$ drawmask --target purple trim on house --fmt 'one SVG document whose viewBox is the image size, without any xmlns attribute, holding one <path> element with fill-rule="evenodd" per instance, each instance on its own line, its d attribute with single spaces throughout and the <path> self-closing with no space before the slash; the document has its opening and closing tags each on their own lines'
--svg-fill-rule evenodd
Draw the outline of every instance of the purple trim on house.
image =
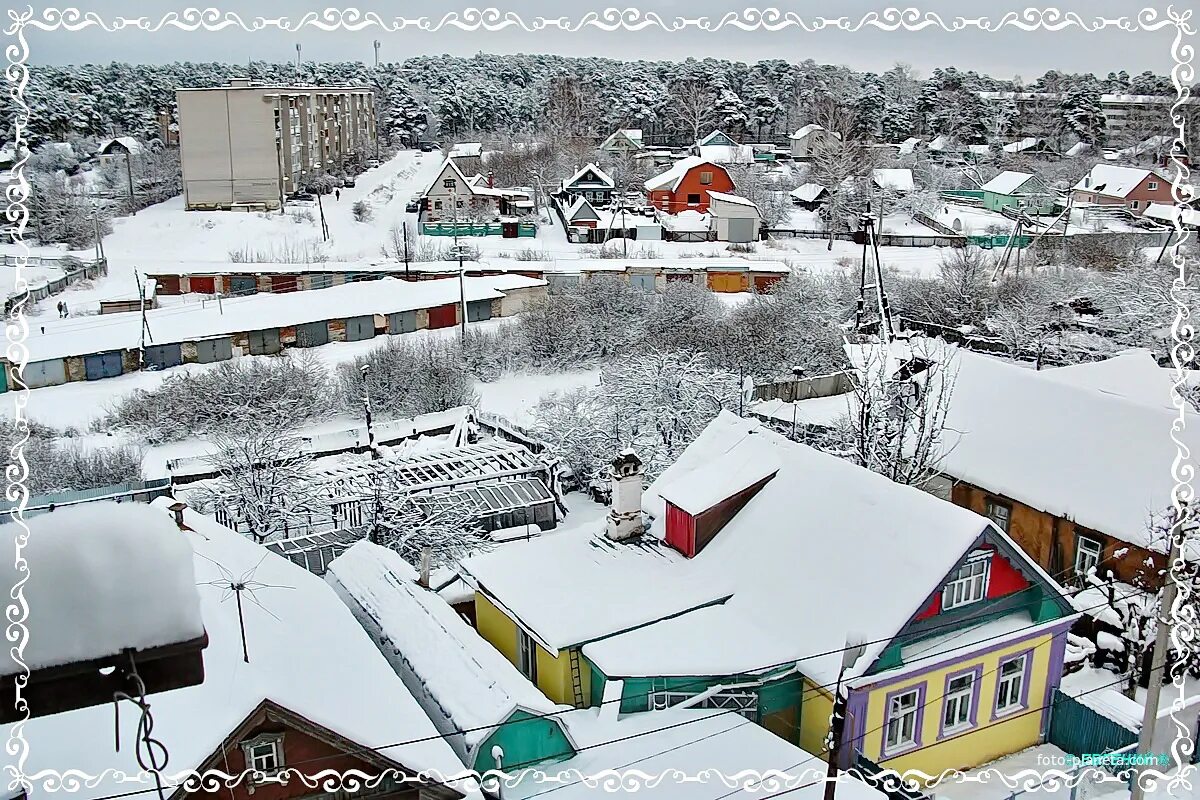
<svg viewBox="0 0 1200 800">
<path fill-rule="evenodd" d="M 995 722 L 1022 710 L 1029 709 L 1029 693 L 1032 671 L 1034 647 L 1030 647 L 1022 651 L 1016 652 L 998 662 L 996 673 L 996 689 L 992 706 L 991 721 Z M 998 708 L 1001 676 L 1004 665 L 1020 658 L 1024 658 L 1020 700 L 1018 706 L 1008 708 L 1001 713 Z"/>
<path fill-rule="evenodd" d="M 928 664 L 918 662 L 914 670 L 873 683 L 862 682 L 873 676 L 866 676 L 856 679 L 854 689 L 867 688 L 878 689 L 912 679 L 922 674 L 939 670 L 954 664 L 976 659 L 989 653 L 1025 642 L 1027 639 L 1014 639 L 991 644 L 978 650 L 966 652 L 959 656 L 945 659 L 939 662 Z M 1067 631 L 1080 615 L 1074 614 L 1030 635 L 1029 639 L 1045 636 L 1049 634 L 1054 635 Z"/>
<path fill-rule="evenodd" d="M 982 663 L 975 666 L 952 673 L 946 675 L 942 698 L 939 723 L 939 733 L 936 740 L 939 742 L 971 731 L 976 729 L 981 688 L 983 668 Z M 968 725 L 949 732 L 945 729 L 945 709 L 951 681 L 969 674 L 973 676 L 971 692 L 970 708 Z"/>
<path fill-rule="evenodd" d="M 849 691 L 847 703 L 847 714 L 846 721 L 843 731 L 843 741 L 839 753 L 839 768 L 844 770 L 850 768 L 856 760 L 856 755 L 862 752 L 862 740 L 865 736 L 865 729 L 870 691 Z"/>
<path fill-rule="evenodd" d="M 884 760 L 901 756 L 906 752 L 922 747 L 923 742 L 922 737 L 923 722 L 927 684 L 927 680 L 917 684 L 911 684 L 887 694 L 884 701 L 884 722 L 881 731 L 881 741 L 879 757 L 873 761 L 881 764 Z M 917 692 L 913 736 L 914 742 L 899 747 L 892 752 L 888 752 L 886 747 L 887 731 L 890 721 L 891 702 L 894 698 L 912 692 Z"/>
<path fill-rule="evenodd" d="M 1060 634 L 1056 634 L 1052 643 L 1046 683 L 1041 721 L 1041 732 L 1043 740 L 1047 734 L 1050 720 L 1051 702 L 1054 691 L 1060 685 L 1063 672 L 1068 631 L 1064 631 Z"/>
</svg>

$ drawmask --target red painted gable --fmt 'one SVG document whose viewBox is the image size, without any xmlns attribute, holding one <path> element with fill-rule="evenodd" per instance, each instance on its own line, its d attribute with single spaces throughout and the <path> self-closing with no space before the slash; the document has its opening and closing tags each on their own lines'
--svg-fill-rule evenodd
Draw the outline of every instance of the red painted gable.
<svg viewBox="0 0 1200 800">
<path fill-rule="evenodd" d="M 692 515 L 668 501 L 666 505 L 666 543 L 690 558 L 695 555 L 695 519 Z"/>
<path fill-rule="evenodd" d="M 725 169 L 718 165 L 707 163 L 701 163 L 688 170 L 675 190 L 666 189 L 649 192 L 649 202 L 664 212 L 675 214 L 685 210 L 695 210 L 703 213 L 708 211 L 710 200 L 709 191 L 731 193 L 734 189 L 734 183 Z M 702 183 L 702 173 L 712 172 L 712 179 L 710 183 Z M 689 195 L 694 195 L 697 202 L 689 203 Z"/>
<path fill-rule="evenodd" d="M 1031 584 L 1007 559 L 995 552 L 995 548 L 989 545 L 984 545 L 978 549 L 993 551 L 989 573 L 986 599 L 990 600 L 1006 596 L 1027 588 Z M 942 590 L 940 586 L 938 590 L 932 595 L 926 605 L 914 619 L 918 620 L 925 619 L 938 615 L 941 611 Z"/>
</svg>

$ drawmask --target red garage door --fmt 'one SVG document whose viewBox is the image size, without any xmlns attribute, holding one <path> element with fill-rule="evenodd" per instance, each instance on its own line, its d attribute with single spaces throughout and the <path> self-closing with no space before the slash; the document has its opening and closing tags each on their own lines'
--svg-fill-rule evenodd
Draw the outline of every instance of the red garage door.
<svg viewBox="0 0 1200 800">
<path fill-rule="evenodd" d="M 212 276 L 192 276 L 190 279 L 190 291 L 194 293 L 212 294 L 216 294 L 215 283 L 215 278 Z"/>
<path fill-rule="evenodd" d="M 297 277 L 293 275 L 273 275 L 271 278 L 272 293 L 282 293 L 293 292 L 297 290 Z"/>
<path fill-rule="evenodd" d="M 178 276 L 158 276 L 156 279 L 156 293 L 164 295 L 176 295 L 180 294 L 180 280 Z"/>
<path fill-rule="evenodd" d="M 754 287 L 756 292 L 761 293 L 765 293 L 769 291 L 771 287 L 781 279 L 781 276 L 775 275 L 759 275 L 754 277 Z"/>
<path fill-rule="evenodd" d="M 452 303 L 429 309 L 429 328 L 432 329 L 451 327 L 457 324 L 457 304 Z"/>
</svg>

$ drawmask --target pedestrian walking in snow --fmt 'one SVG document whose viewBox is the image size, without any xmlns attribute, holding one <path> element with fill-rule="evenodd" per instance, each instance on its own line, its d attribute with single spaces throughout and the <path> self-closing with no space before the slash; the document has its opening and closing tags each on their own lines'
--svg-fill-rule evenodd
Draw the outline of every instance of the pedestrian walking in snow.
<svg viewBox="0 0 1200 800">
<path fill-rule="evenodd" d="M 69 311 L 68 306 L 64 301 L 62 304 L 62 315 L 64 318 L 69 317 Z"/>
<path fill-rule="evenodd" d="M 57 303 L 57 309 L 58 315 L 61 319 L 64 316 L 62 300 Z"/>
<path fill-rule="evenodd" d="M 340 199 L 340 189 L 335 189 L 335 201 Z"/>
</svg>

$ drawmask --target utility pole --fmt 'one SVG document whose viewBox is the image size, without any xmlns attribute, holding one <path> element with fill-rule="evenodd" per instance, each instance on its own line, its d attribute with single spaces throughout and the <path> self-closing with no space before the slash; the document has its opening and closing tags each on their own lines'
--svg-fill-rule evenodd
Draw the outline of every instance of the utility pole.
<svg viewBox="0 0 1200 800">
<path fill-rule="evenodd" d="M 833 701 L 833 709 L 830 722 L 830 740 L 827 747 L 828 761 L 827 776 L 824 793 L 824 800 L 835 800 L 841 746 L 845 728 L 845 715 L 847 699 L 843 690 L 843 679 L 846 672 L 864 652 L 864 645 L 859 643 L 851 644 L 852 637 L 847 637 L 846 647 L 842 651 L 841 667 L 838 674 Z"/>
<path fill-rule="evenodd" d="M 139 369 L 144 371 L 146 366 L 145 357 L 145 347 L 146 339 L 149 334 L 149 328 L 146 313 L 146 306 L 144 284 L 141 277 L 137 273 L 135 268 L 135 279 L 137 283 L 140 303 L 141 325 L 139 349 Z M 150 337 L 152 343 L 152 334 Z"/>
<path fill-rule="evenodd" d="M 325 216 L 323 212 L 323 206 L 321 198 L 321 192 L 317 190 L 316 195 L 318 204 L 320 220 L 323 238 L 323 241 L 328 241 L 329 236 Z"/>
<path fill-rule="evenodd" d="M 367 434 L 368 434 L 368 443 L 372 460 L 377 460 L 380 456 L 379 450 L 373 425 L 371 399 L 370 398 L 369 373 L 370 365 L 365 363 L 361 366 L 361 371 L 363 382 L 363 400 Z"/>
<path fill-rule="evenodd" d="M 1172 565 L 1182 558 L 1181 546 L 1188 527 L 1192 511 L 1190 505 L 1184 505 L 1180 516 L 1170 528 L 1171 543 L 1167 560 L 1167 571 L 1158 613 L 1156 638 L 1151 659 L 1149 681 L 1138 747 L 1138 753 L 1148 754 L 1153 752 L 1153 735 L 1158 715 L 1166 668 L 1167 652 L 1171 631 L 1171 613 L 1178 591 L 1170 572 Z M 1144 790 L 1140 784 L 1138 770 L 1133 775 L 1130 800 L 1144 800 Z M 1159 770 L 1165 770 L 1166 765 L 1158 764 Z"/>
<path fill-rule="evenodd" d="M 377 39 L 373 41 L 374 51 L 374 65 L 377 70 L 379 66 L 379 53 L 381 42 Z"/>
<path fill-rule="evenodd" d="M 103 246 L 100 234 L 98 205 L 94 203 L 92 204 L 95 245 L 95 249 L 97 261 L 104 260 Z"/>
<path fill-rule="evenodd" d="M 460 290 L 460 302 L 459 306 L 460 324 L 460 341 L 465 343 L 467 317 L 467 307 L 465 297 L 465 273 L 463 261 L 463 250 L 459 244 L 458 237 L 457 195 L 455 190 L 451 195 L 451 206 L 453 230 L 453 251 L 457 259 Z"/>
<path fill-rule="evenodd" d="M 300 76 L 301 54 L 301 44 L 297 42 L 295 46 L 296 52 L 296 80 L 299 84 Z"/>
<path fill-rule="evenodd" d="M 406 220 L 402 222 L 403 248 L 403 255 L 405 267 L 405 279 L 408 280 L 410 276 L 409 273 L 409 253 L 407 233 L 407 224 Z"/>
<path fill-rule="evenodd" d="M 127 171 L 128 191 L 131 215 L 136 214 L 136 209 L 134 206 L 134 192 L 131 165 L 131 153 L 126 148 L 125 157 Z"/>
</svg>

